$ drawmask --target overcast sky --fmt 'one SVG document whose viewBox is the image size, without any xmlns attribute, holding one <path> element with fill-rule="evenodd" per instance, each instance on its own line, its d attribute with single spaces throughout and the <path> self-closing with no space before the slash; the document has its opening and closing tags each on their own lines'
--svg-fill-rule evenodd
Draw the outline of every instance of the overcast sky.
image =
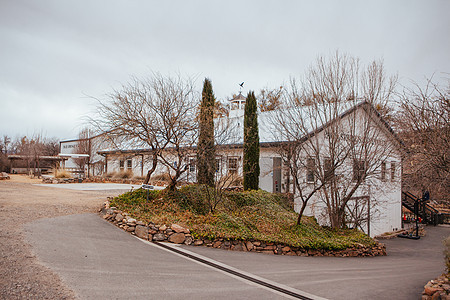
<svg viewBox="0 0 450 300">
<path fill-rule="evenodd" d="M 366 64 L 374 59 L 383 59 L 388 73 L 398 74 L 403 84 L 409 80 L 421 81 L 425 76 L 450 77 L 450 1 L 358 1 L 189 1 L 94 1 L 0 0 L 0 135 L 8 134 L 13 137 L 41 133 L 46 136 L 64 139 L 76 137 L 83 122 L 83 117 L 95 108 L 95 102 L 87 96 L 100 97 L 129 80 L 131 76 L 147 76 L 153 71 L 171 75 L 178 74 L 197 77 L 197 85 L 200 92 L 204 77 L 210 77 L 217 98 L 224 99 L 238 91 L 240 82 L 245 81 L 244 92 L 279 86 L 291 77 L 303 74 L 319 55 L 328 55 L 336 50 L 358 57 Z"/>
</svg>

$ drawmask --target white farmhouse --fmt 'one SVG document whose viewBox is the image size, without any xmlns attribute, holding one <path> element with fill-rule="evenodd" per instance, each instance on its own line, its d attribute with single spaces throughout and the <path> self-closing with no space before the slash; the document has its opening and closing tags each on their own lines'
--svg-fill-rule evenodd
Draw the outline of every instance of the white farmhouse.
<svg viewBox="0 0 450 300">
<path fill-rule="evenodd" d="M 376 134 L 376 140 L 366 141 L 362 138 L 354 144 L 378 143 L 374 154 L 368 153 L 373 162 L 369 165 L 366 158 L 357 160 L 347 158 L 332 169 L 333 176 L 339 176 L 346 180 L 346 184 L 351 188 L 352 182 L 358 180 L 362 170 L 370 169 L 371 178 L 361 178 L 361 183 L 351 197 L 345 207 L 348 216 L 347 225 L 357 227 L 372 236 L 401 228 L 401 188 L 402 146 L 393 131 L 370 104 L 363 102 L 356 104 L 352 103 L 344 106 L 336 117 L 325 122 L 316 122 L 304 127 L 306 131 L 298 135 L 302 144 L 314 141 L 321 149 L 329 147 L 328 128 L 334 124 L 354 124 L 353 136 L 361 136 L 361 130 L 368 124 Z M 303 204 L 294 185 L 301 185 L 304 192 L 308 193 L 318 186 L 318 173 L 314 174 L 314 168 L 321 164 L 323 172 L 329 172 L 330 158 L 322 152 L 311 153 L 306 146 L 298 156 L 299 165 L 297 178 L 293 178 L 287 162 L 279 148 L 293 142 L 283 130 L 285 123 L 282 118 L 277 119 L 275 111 L 270 112 L 260 112 L 258 117 L 260 141 L 260 188 L 269 192 L 294 193 L 294 210 L 299 212 Z M 233 174 L 242 175 L 242 163 L 243 117 L 245 98 L 240 94 L 231 100 L 229 117 L 216 120 L 216 127 L 227 126 L 227 140 L 217 141 L 216 160 L 216 172 L 220 175 Z M 138 143 L 129 142 L 121 147 L 106 148 L 97 152 L 103 157 L 104 173 L 130 172 L 137 177 L 143 177 L 151 166 L 151 151 Z M 327 213 L 330 209 L 326 192 L 320 190 L 310 197 L 303 215 L 315 216 L 321 225 L 330 225 L 330 219 Z M 195 151 L 192 151 L 192 156 L 181 163 L 187 165 L 187 171 L 183 180 L 195 183 L 196 179 Z M 64 153 L 73 147 L 73 141 L 61 142 L 61 152 Z M 167 168 L 159 165 L 152 177 L 168 172 Z M 339 137 L 342 141 L 351 140 L 349 133 L 344 130 Z M 173 158 L 173 164 L 180 163 Z M 299 120 L 304 116 L 300 111 Z"/>
</svg>

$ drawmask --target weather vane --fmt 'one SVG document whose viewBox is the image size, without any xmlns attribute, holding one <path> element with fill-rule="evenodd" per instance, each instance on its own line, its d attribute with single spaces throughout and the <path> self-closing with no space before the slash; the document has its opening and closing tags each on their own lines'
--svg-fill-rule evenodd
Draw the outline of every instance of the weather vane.
<svg viewBox="0 0 450 300">
<path fill-rule="evenodd" d="M 240 93 L 241 93 L 244 83 L 245 82 L 243 82 L 239 84 L 240 88 Z"/>
</svg>

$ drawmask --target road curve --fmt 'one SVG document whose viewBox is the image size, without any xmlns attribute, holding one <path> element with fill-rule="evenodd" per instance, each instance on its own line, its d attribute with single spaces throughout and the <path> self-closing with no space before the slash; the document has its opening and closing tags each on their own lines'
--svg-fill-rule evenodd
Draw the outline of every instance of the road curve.
<svg viewBox="0 0 450 300">
<path fill-rule="evenodd" d="M 34 252 L 42 263 L 61 276 L 62 280 L 82 299 L 223 299 L 280 299 L 293 298 L 238 278 L 233 277 L 209 267 L 199 264 L 175 254 L 147 244 L 106 222 L 95 214 L 79 214 L 47 219 L 41 219 L 27 224 L 25 228 L 27 239 L 33 247 Z"/>
<path fill-rule="evenodd" d="M 25 228 L 27 238 L 40 261 L 60 275 L 63 280 L 81 299 L 122 299 L 126 298 L 147 299 L 183 299 L 187 298 L 206 299 L 280 299 L 293 298 L 282 293 L 205 265 L 200 264 L 184 257 L 145 243 L 108 223 L 95 214 L 79 214 L 47 219 L 41 219 L 27 224 Z M 332 299 L 418 299 L 424 284 L 444 271 L 441 240 L 450 234 L 450 227 L 430 227 L 426 237 L 418 241 L 397 239 L 387 241 L 388 257 L 362 258 L 301 257 L 278 256 L 185 246 L 178 247 L 228 267 L 295 291 L 312 297 L 317 296 Z"/>
</svg>

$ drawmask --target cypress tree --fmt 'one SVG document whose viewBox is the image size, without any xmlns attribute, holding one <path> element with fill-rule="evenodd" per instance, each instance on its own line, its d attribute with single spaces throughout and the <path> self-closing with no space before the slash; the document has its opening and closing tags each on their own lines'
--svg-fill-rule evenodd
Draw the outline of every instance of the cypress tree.
<svg viewBox="0 0 450 300">
<path fill-rule="evenodd" d="M 211 81 L 207 78 L 205 78 L 202 94 L 202 97 L 199 120 L 199 139 L 197 147 L 197 182 L 200 184 L 205 184 L 210 186 L 214 186 L 215 160 L 214 131 L 214 122 L 213 118 L 215 101 Z"/>
<path fill-rule="evenodd" d="M 259 185 L 259 177 L 260 171 L 259 160 L 260 148 L 259 141 L 257 107 L 256 98 L 253 91 L 249 91 L 245 104 L 244 119 L 244 142 L 243 149 L 244 147 L 243 168 L 244 175 L 243 182 L 244 190 L 258 189 Z"/>
</svg>

